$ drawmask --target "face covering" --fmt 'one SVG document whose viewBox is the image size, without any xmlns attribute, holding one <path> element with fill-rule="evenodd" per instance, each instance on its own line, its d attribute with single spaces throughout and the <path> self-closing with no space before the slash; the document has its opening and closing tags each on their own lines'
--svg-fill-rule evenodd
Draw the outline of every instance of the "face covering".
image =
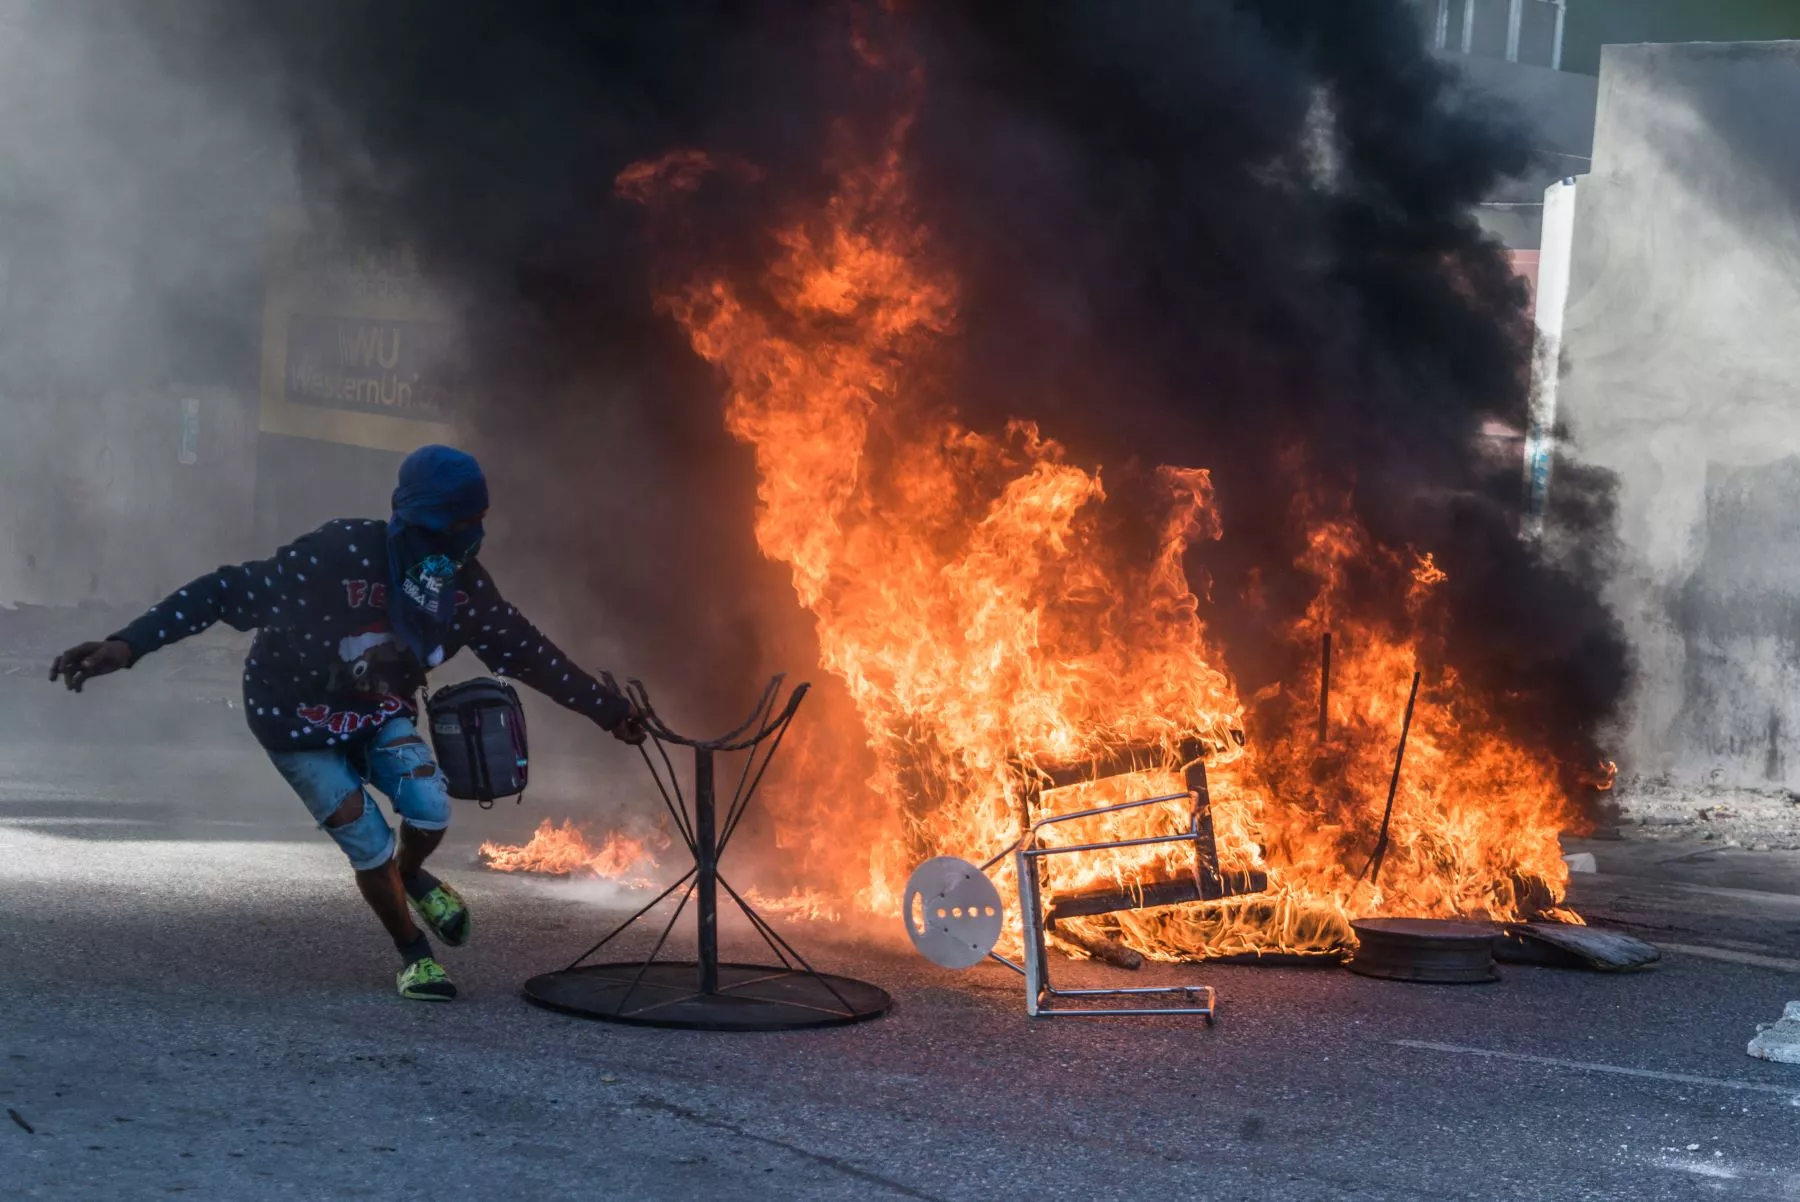
<svg viewBox="0 0 1800 1202">
<path fill-rule="evenodd" d="M 473 457 L 449 447 L 431 445 L 411 453 L 401 466 L 387 538 L 391 582 L 387 600 L 390 623 L 399 640 L 428 668 L 442 663 L 444 641 L 454 615 L 456 572 L 477 553 L 484 535 L 480 523 L 472 521 L 488 509 L 488 493 L 484 475 Z"/>
</svg>

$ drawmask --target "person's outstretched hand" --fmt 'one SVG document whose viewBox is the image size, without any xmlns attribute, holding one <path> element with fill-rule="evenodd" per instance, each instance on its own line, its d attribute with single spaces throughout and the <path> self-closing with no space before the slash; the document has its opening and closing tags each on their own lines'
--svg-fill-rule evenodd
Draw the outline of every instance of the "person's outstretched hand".
<svg viewBox="0 0 1800 1202">
<path fill-rule="evenodd" d="M 108 640 L 100 642 L 85 642 L 57 656 L 50 669 L 49 679 L 54 682 L 61 677 L 71 691 L 80 692 L 87 681 L 95 677 L 107 675 L 130 666 L 133 656 L 129 646 L 121 640 Z"/>
<path fill-rule="evenodd" d="M 629 745 L 638 746 L 644 743 L 648 734 L 644 721 L 644 717 L 636 702 L 631 700 L 627 694 L 627 700 L 631 708 L 626 716 L 611 732 L 615 738 Z"/>
</svg>

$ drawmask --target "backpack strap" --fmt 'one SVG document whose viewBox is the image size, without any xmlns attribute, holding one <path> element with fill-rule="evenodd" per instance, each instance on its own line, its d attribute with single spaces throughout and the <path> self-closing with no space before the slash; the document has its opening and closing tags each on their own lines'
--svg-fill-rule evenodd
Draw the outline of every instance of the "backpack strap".
<svg viewBox="0 0 1800 1202">
<path fill-rule="evenodd" d="M 491 778 L 487 768 L 485 752 L 482 746 L 480 707 L 475 704 L 465 704 L 458 707 L 457 713 L 471 770 L 475 777 L 475 788 L 478 804 L 485 809 L 491 808 L 494 802 L 494 794 Z"/>
</svg>

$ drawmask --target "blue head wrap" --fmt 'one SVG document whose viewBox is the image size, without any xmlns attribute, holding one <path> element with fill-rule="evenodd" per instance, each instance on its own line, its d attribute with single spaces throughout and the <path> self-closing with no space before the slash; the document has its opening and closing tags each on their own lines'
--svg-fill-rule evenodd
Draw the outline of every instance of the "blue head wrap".
<svg viewBox="0 0 1800 1202">
<path fill-rule="evenodd" d="M 388 602 L 389 621 L 402 642 L 429 667 L 442 661 L 442 646 L 455 610 L 455 573 L 478 551 L 484 531 L 476 521 L 489 505 L 486 481 L 477 460 L 464 452 L 440 445 L 427 445 L 409 455 L 400 468 L 387 539 L 391 584 Z M 449 526 L 470 523 L 452 532 Z"/>
</svg>

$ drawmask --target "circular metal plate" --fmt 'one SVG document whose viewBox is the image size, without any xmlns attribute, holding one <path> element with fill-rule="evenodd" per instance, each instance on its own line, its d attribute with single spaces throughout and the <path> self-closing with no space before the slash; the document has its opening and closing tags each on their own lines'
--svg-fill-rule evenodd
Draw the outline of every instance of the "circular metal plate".
<svg viewBox="0 0 1800 1202">
<path fill-rule="evenodd" d="M 960 858 L 944 856 L 925 861 L 914 870 L 906 885 L 902 917 L 915 948 L 931 962 L 950 969 L 964 969 L 982 961 L 997 944 L 1004 918 L 1002 900 L 994 885 L 978 867 Z"/>
<path fill-rule="evenodd" d="M 526 981 L 524 996 L 542 1007 L 578 1016 L 636 1025 L 730 1031 L 786 1030 L 848 1024 L 878 1017 L 891 1007 L 892 998 L 877 986 L 833 974 L 816 974 L 781 967 L 729 963 L 718 965 L 718 989 L 709 995 L 698 991 L 698 966 L 690 962 L 596 964 L 544 974 Z"/>
<path fill-rule="evenodd" d="M 1352 921 L 1351 925 L 1358 939 L 1358 947 L 1347 967 L 1360 975 L 1425 983 L 1482 983 L 1499 979 L 1492 952 L 1494 928 L 1452 920 L 1405 918 L 1372 918 Z"/>
</svg>

